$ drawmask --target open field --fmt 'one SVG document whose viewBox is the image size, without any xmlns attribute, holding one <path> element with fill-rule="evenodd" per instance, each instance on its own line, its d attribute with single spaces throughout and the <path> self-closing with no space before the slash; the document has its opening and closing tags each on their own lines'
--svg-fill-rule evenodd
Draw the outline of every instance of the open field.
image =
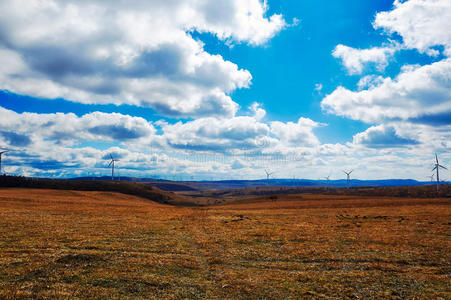
<svg viewBox="0 0 451 300">
<path fill-rule="evenodd" d="M 0 189 L 0 299 L 33 298 L 209 298 L 278 299 L 321 298 L 392 298 L 396 299 L 417 298 L 451 298 L 451 200 L 444 198 L 426 199 L 303 194 L 251 197 L 228 204 L 202 207 L 177 207 L 156 203 L 139 197 L 111 192 L 47 190 L 46 189 Z"/>
</svg>

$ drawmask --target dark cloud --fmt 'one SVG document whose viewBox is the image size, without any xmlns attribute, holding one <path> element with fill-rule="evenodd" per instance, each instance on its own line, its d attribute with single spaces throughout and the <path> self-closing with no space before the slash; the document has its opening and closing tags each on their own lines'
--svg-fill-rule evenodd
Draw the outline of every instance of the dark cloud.
<svg viewBox="0 0 451 300">
<path fill-rule="evenodd" d="M 400 137 L 395 131 L 394 127 L 383 127 L 385 128 L 378 127 L 374 127 L 369 129 L 362 134 L 358 135 L 357 140 L 358 143 L 370 148 L 384 148 L 399 147 L 411 145 L 417 145 L 418 141 L 410 139 Z"/>
<path fill-rule="evenodd" d="M 28 64 L 38 71 L 57 81 L 63 76 L 72 75 L 85 75 L 93 73 L 97 69 L 93 62 L 87 59 L 81 54 L 80 49 L 51 47 L 41 46 L 40 47 L 36 47 L 23 51 L 23 57 Z"/>
<path fill-rule="evenodd" d="M 102 135 L 111 138 L 115 140 L 127 140 L 140 138 L 146 136 L 147 132 L 143 131 L 130 129 L 115 125 L 101 125 L 88 129 L 89 132 L 96 135 Z"/>
<path fill-rule="evenodd" d="M 144 77 L 160 75 L 170 76 L 174 76 L 180 73 L 183 62 L 183 49 L 171 44 L 165 44 L 160 46 L 158 50 L 146 52 L 143 53 L 139 58 L 135 59 L 132 66 L 124 71 L 124 75 L 127 75 L 131 77 Z"/>
<path fill-rule="evenodd" d="M 71 168 L 77 168 L 81 167 L 81 164 L 77 163 L 65 163 L 55 160 L 42 160 L 44 161 L 39 160 L 36 160 L 21 164 L 23 165 L 27 165 L 32 167 L 36 169 L 45 170 L 59 170 Z"/>
<path fill-rule="evenodd" d="M 116 151 L 112 151 L 102 156 L 102 159 L 105 160 L 111 160 L 111 156 L 115 159 L 122 159 L 126 157 L 127 155 L 127 153 Z M 104 165 L 103 162 L 99 162 L 99 163 L 102 167 Z M 109 162 L 110 161 L 106 162 L 108 164 Z"/>
<path fill-rule="evenodd" d="M 408 120 L 414 123 L 417 123 L 435 126 L 450 125 L 451 125 L 451 111 L 446 111 L 448 112 L 441 112 L 443 113 L 425 115 L 415 118 L 414 118 Z"/>
<path fill-rule="evenodd" d="M 173 148 L 176 149 L 188 151 L 211 151 L 221 153 L 226 151 L 226 149 L 224 145 L 219 143 L 215 144 L 208 144 L 192 143 L 188 142 L 187 144 L 180 144 L 168 142 L 168 145 Z M 229 143 L 227 146 L 232 147 Z"/>
<path fill-rule="evenodd" d="M 11 145 L 17 147 L 23 147 L 27 146 L 31 144 L 31 140 L 28 136 L 20 134 L 17 134 L 13 132 L 5 131 L 0 131 L 0 136 L 1 136 Z"/>
</svg>

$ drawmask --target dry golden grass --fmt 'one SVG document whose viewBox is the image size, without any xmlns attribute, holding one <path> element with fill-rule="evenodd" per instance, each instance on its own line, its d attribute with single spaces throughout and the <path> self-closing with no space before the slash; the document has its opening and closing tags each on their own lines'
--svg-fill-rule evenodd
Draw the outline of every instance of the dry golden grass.
<svg viewBox="0 0 451 300">
<path fill-rule="evenodd" d="M 296 299 L 303 298 L 362 298 L 425 299 L 438 298 L 449 299 L 451 295 L 450 278 L 451 222 L 450 199 L 367 198 L 348 196 L 294 195 L 254 198 L 232 204 L 197 208 L 173 207 L 118 193 L 14 189 L 0 189 L 0 299 L 51 298 L 159 298 L 173 299 L 188 298 Z"/>
</svg>

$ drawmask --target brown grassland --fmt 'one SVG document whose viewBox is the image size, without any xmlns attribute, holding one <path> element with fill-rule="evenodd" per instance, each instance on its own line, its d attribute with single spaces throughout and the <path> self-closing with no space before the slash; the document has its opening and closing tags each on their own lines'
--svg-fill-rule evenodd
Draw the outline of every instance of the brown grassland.
<svg viewBox="0 0 451 300">
<path fill-rule="evenodd" d="M 188 298 L 197 299 L 273 299 L 334 298 L 451 299 L 451 200 L 444 198 L 402 198 L 304 194 L 254 197 L 232 203 L 200 207 L 185 207 L 160 204 L 139 197 L 110 192 L 4 188 L 0 190 L 0 299 L 92 298 L 101 299 L 129 298 L 172 299 Z"/>
</svg>

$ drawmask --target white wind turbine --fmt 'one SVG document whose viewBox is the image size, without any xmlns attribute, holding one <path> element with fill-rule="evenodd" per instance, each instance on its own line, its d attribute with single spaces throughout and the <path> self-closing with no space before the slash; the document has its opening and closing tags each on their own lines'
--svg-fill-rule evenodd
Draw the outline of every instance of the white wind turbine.
<svg viewBox="0 0 451 300">
<path fill-rule="evenodd" d="M 269 180 L 270 175 L 274 174 L 274 172 L 271 172 L 266 169 L 265 168 L 266 177 L 267 175 L 267 180 Z"/>
<path fill-rule="evenodd" d="M 433 174 L 429 176 L 425 176 L 428 178 L 430 178 L 430 181 L 433 182 L 434 176 L 434 174 Z"/>
<path fill-rule="evenodd" d="M 112 168 L 112 179 L 114 182 L 114 174 L 115 162 L 119 161 L 118 159 L 114 159 L 111 153 L 110 155 L 111 160 L 110 162 L 108 166 L 108 167 L 111 166 Z"/>
<path fill-rule="evenodd" d="M 324 177 L 326 179 L 327 183 L 327 187 L 329 187 L 330 177 L 332 175 L 329 174 L 328 176 Z"/>
<path fill-rule="evenodd" d="M 347 176 L 347 186 L 349 189 L 350 179 L 350 174 L 354 171 L 352 170 L 348 172 L 344 171 L 342 172 L 345 173 Z"/>
<path fill-rule="evenodd" d="M 447 168 L 439 164 L 437 154 L 435 154 L 436 160 L 435 166 L 432 170 L 432 171 L 436 170 L 437 189 L 438 192 L 440 188 L 439 172 L 439 168 L 447 169 Z"/>
</svg>

